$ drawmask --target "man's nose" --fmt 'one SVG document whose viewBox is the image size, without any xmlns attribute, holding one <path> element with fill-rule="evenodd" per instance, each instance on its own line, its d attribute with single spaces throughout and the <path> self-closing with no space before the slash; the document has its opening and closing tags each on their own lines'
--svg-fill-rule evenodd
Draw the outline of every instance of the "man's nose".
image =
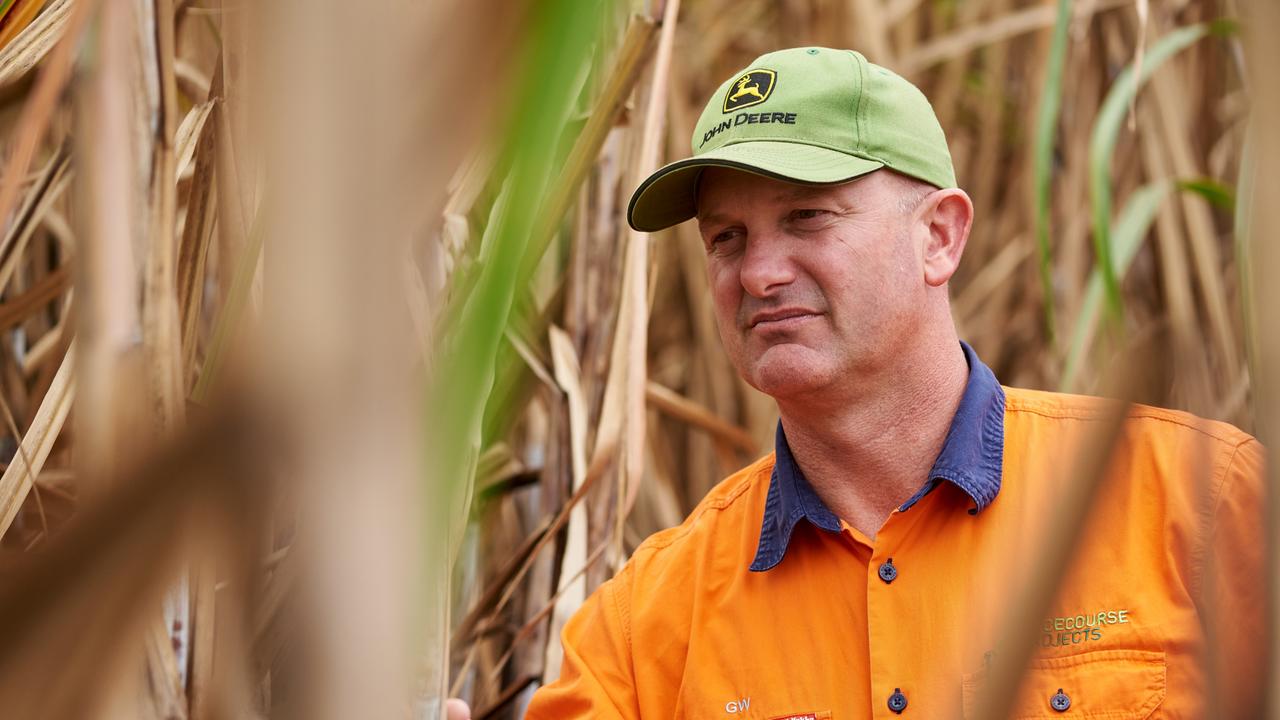
<svg viewBox="0 0 1280 720">
<path fill-rule="evenodd" d="M 762 298 L 766 297 L 776 290 L 789 284 L 795 279 L 795 267 L 791 253 L 792 249 L 787 239 L 776 233 L 755 233 L 748 237 L 739 272 L 742 286 L 751 295 Z"/>
</svg>

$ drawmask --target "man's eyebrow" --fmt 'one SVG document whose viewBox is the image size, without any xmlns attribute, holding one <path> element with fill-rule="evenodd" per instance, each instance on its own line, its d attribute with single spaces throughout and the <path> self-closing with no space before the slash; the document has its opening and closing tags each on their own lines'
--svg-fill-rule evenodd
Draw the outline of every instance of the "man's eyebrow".
<svg viewBox="0 0 1280 720">
<path fill-rule="evenodd" d="M 727 216 L 720 213 L 712 212 L 705 214 L 698 213 L 695 218 L 699 224 L 719 222 L 726 222 Z"/>
<path fill-rule="evenodd" d="M 772 201 L 791 202 L 808 200 L 822 195 L 831 189 L 831 185 L 820 184 L 816 185 L 796 184 L 788 185 L 774 194 Z M 700 212 L 694 216 L 699 224 L 727 221 L 728 216 L 717 212 L 709 212 L 705 214 Z"/>
</svg>

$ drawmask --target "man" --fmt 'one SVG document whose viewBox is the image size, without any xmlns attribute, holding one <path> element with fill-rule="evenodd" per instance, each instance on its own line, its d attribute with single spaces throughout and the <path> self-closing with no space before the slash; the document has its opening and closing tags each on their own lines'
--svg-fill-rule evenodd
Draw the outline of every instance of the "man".
<svg viewBox="0 0 1280 720">
<path fill-rule="evenodd" d="M 696 217 L 707 252 L 707 270 L 722 341 L 735 367 L 750 384 L 776 399 L 780 416 L 775 452 L 718 484 L 681 525 L 648 538 L 618 575 L 592 595 L 565 628 L 561 678 L 534 695 L 527 717 L 971 718 L 1015 590 L 1026 576 L 1086 438 L 1108 415 L 1109 403 L 1095 399 L 1005 388 L 954 331 L 947 286 L 961 259 L 973 217 L 973 204 L 956 183 L 945 138 L 928 102 L 910 83 L 850 51 L 802 47 L 766 54 L 724 82 L 705 108 L 693 137 L 693 157 L 663 167 L 644 182 L 630 200 L 629 223 L 650 232 Z M 1073 562 L 1034 641 L 1039 647 L 1013 706 L 1015 717 L 1233 717 L 1257 695 L 1261 658 L 1245 640 L 1262 608 L 1261 447 L 1242 431 L 1181 413 L 1140 406 L 1130 412 Z M 1230 676 L 1204 657 L 1234 664 Z"/>
</svg>

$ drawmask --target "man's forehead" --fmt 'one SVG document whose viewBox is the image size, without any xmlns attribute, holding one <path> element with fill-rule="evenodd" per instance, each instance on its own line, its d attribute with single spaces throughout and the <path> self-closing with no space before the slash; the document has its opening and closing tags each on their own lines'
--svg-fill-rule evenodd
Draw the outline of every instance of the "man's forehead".
<svg viewBox="0 0 1280 720">
<path fill-rule="evenodd" d="M 712 188 L 730 187 L 735 195 L 745 191 L 769 201 L 784 202 L 817 198 L 841 191 L 876 173 L 871 173 L 842 183 L 822 184 L 809 184 L 793 183 L 739 170 L 712 167 L 703 171 L 698 181 L 696 197 L 697 211 L 697 219 L 704 220 L 712 211 L 704 206 L 704 200 Z"/>
</svg>

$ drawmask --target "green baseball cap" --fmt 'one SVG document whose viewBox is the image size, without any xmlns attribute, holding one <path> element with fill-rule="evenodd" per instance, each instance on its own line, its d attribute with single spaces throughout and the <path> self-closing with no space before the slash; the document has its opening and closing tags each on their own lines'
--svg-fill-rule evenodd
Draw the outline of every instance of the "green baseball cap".
<svg viewBox="0 0 1280 720">
<path fill-rule="evenodd" d="M 845 182 L 884 167 L 942 188 L 957 186 L 946 138 L 927 98 L 914 85 L 889 70 L 871 63 L 856 51 L 813 47 L 788 49 L 765 54 L 724 82 L 712 97 L 699 118 L 692 140 L 693 157 L 671 163 L 650 175 L 635 191 L 628 206 L 628 223 L 637 231 L 654 232 L 695 217 L 698 178 L 704 168 L 713 166 L 733 168 L 794 183 L 831 184 Z"/>
</svg>

